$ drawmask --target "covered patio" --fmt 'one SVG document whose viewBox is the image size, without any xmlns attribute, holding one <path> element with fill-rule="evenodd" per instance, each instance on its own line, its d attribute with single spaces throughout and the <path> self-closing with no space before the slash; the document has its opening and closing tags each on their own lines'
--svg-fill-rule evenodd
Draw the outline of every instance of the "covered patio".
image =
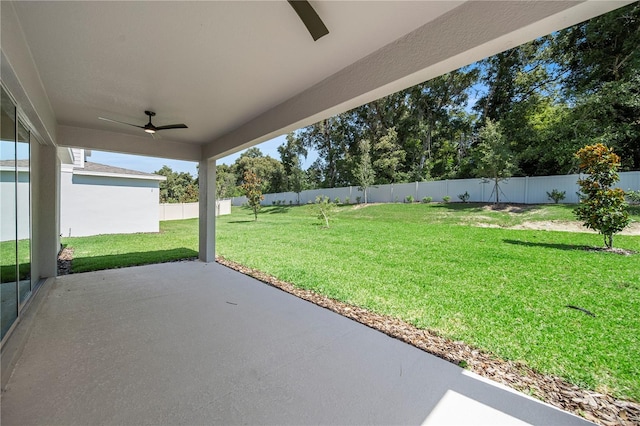
<svg viewBox="0 0 640 426">
<path fill-rule="evenodd" d="M 61 276 L 38 292 L 31 317 L 20 324 L 14 337 L 25 339 L 23 353 L 2 395 L 2 424 L 23 424 L 436 424 L 589 424 L 581 419 L 489 381 L 395 339 L 215 263 L 181 262 Z"/>
<path fill-rule="evenodd" d="M 531 40 L 628 4 L 632 1 L 459 1 L 311 1 L 330 33 L 315 41 L 287 1 L 99 2 L 1 1 L 1 25 L 2 159 L 10 168 L 12 197 L 1 194 L 12 220 L 3 220 L 2 242 L 13 247 L 2 276 L 2 421 L 7 424 L 382 423 L 500 423 L 566 424 L 582 420 L 467 374 L 463 370 L 377 332 L 215 264 L 216 160 L 225 156 L 356 107 Z M 57 277 L 57 255 L 60 249 L 60 148 L 81 148 L 199 162 L 199 262 L 177 263 Z M 155 111 L 154 124 L 184 123 L 185 127 L 168 127 L 155 140 L 140 127 L 146 123 L 145 111 Z M 26 163 L 24 196 L 17 197 L 18 167 Z"/>
</svg>

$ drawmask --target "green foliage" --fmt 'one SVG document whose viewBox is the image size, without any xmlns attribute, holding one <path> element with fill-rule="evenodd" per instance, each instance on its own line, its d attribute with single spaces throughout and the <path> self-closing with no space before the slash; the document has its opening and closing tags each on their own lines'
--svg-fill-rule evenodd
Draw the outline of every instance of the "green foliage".
<svg viewBox="0 0 640 426">
<path fill-rule="evenodd" d="M 364 197 L 364 202 L 367 203 L 367 198 L 368 188 L 374 183 L 375 175 L 371 161 L 370 150 L 370 141 L 364 139 L 359 142 L 358 147 L 360 159 L 355 168 L 354 175 L 359 190 L 363 191 Z"/>
<path fill-rule="evenodd" d="M 589 175 L 583 179 L 579 179 L 578 183 L 580 187 L 580 204 L 575 211 L 577 218 L 584 222 L 584 226 L 595 230 L 604 236 L 605 246 L 609 248 L 613 247 L 613 235 L 621 231 L 628 225 L 630 220 L 626 208 L 625 195 L 624 190 L 610 187 L 619 180 L 617 171 L 620 166 L 620 158 L 614 153 L 612 149 L 602 144 L 586 146 L 578 151 L 576 155 L 580 162 L 579 167 L 581 171 Z"/>
<path fill-rule="evenodd" d="M 406 199 L 405 197 L 407 203 L 413 203 L 414 201 L 414 197 L 412 195 L 408 195 L 407 197 L 406 195 Z"/>
<path fill-rule="evenodd" d="M 553 200 L 555 204 L 558 204 L 560 200 L 561 201 L 565 199 L 566 195 L 566 191 L 560 191 L 556 189 L 554 189 L 550 192 L 546 192 L 548 199 Z"/>
<path fill-rule="evenodd" d="M 422 203 L 423 203 L 427 204 L 432 202 L 433 198 L 430 196 L 426 196 L 422 198 Z"/>
<path fill-rule="evenodd" d="M 349 197 L 345 197 L 344 204 L 348 204 L 346 205 L 350 204 L 350 199 Z"/>
<path fill-rule="evenodd" d="M 261 207 L 261 202 L 264 198 L 261 188 L 261 181 L 258 177 L 254 172 L 250 170 L 246 170 L 244 173 L 244 180 L 242 186 L 244 193 L 247 198 L 247 202 L 249 206 L 252 210 L 254 214 L 254 220 L 258 221 L 257 220 L 257 216 L 259 211 Z"/>
<path fill-rule="evenodd" d="M 445 203 L 449 203 L 451 201 L 451 197 L 447 195 L 445 196 L 443 196 L 443 202 Z"/>
<path fill-rule="evenodd" d="M 160 203 L 178 203 L 197 202 L 199 193 L 197 180 L 194 180 L 190 173 L 180 172 L 175 172 L 169 167 L 165 165 L 159 170 L 153 173 L 166 177 L 166 181 L 161 181 L 159 185 L 160 191 Z"/>
<path fill-rule="evenodd" d="M 632 204 L 640 204 L 640 190 L 638 190 L 634 191 L 629 189 L 630 190 L 626 191 L 626 195 L 629 200 Z"/>
<path fill-rule="evenodd" d="M 459 194 L 458 197 L 463 203 L 467 203 L 470 197 L 470 193 L 469 195 L 467 191 L 466 190 L 464 194 Z"/>
<path fill-rule="evenodd" d="M 488 119 L 480 131 L 478 137 L 478 142 L 475 153 L 476 171 L 477 176 L 491 180 L 495 183 L 492 193 L 495 197 L 495 204 L 499 203 L 500 188 L 499 183 L 504 180 L 512 176 L 512 172 L 515 170 L 514 157 L 509 144 L 502 132 L 502 129 L 499 123 L 495 123 Z"/>
<path fill-rule="evenodd" d="M 362 200 L 363 199 L 359 196 L 356 197 L 356 202 L 357 204 L 361 204 Z"/>
<path fill-rule="evenodd" d="M 334 202 L 336 205 L 341 203 L 341 201 L 339 197 L 336 197 L 334 200 Z"/>
</svg>

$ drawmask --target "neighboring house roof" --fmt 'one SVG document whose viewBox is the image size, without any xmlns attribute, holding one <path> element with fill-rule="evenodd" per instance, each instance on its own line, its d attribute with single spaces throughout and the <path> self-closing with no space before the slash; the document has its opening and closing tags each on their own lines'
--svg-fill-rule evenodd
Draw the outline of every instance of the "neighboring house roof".
<svg viewBox="0 0 640 426">
<path fill-rule="evenodd" d="M 122 177 L 139 179 L 143 179 L 163 181 L 167 178 L 160 175 L 148 173 L 116 167 L 92 162 L 84 161 L 84 168 L 80 168 L 74 167 L 73 173 L 79 175 L 105 176 L 112 177 Z"/>
</svg>

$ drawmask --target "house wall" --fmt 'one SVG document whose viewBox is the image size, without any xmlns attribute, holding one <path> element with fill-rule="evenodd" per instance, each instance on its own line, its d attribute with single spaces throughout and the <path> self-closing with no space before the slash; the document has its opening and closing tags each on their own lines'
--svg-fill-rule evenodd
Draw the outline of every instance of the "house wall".
<svg viewBox="0 0 640 426">
<path fill-rule="evenodd" d="M 15 199 L 16 195 L 15 174 L 13 170 L 0 170 L 0 192 L 1 196 L 0 207 L 1 228 L 0 233 L 0 241 L 15 239 L 16 228 Z M 29 171 L 18 170 L 17 199 L 17 203 L 19 211 L 29 211 Z M 17 228 L 17 239 L 20 240 L 29 238 L 29 215 L 20 215 L 18 218 L 19 222 Z"/>
<path fill-rule="evenodd" d="M 74 174 L 69 166 L 64 165 L 61 174 L 61 207 L 60 232 L 63 237 L 71 237 L 121 233 L 159 232 L 159 181 L 118 177 L 95 176 Z"/>
</svg>

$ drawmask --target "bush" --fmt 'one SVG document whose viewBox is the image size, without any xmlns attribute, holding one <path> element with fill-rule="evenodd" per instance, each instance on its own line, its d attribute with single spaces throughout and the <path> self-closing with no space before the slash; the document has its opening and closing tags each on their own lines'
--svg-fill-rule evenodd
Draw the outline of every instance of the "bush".
<svg viewBox="0 0 640 426">
<path fill-rule="evenodd" d="M 408 195 L 406 198 L 406 202 L 409 203 L 413 203 L 414 201 L 414 197 L 412 195 Z"/>
<path fill-rule="evenodd" d="M 470 196 L 466 190 L 464 194 L 459 194 L 458 197 L 463 203 L 467 203 L 470 197 Z"/>
<path fill-rule="evenodd" d="M 548 199 L 553 200 L 555 204 L 556 204 L 560 203 L 558 202 L 564 200 L 566 195 L 566 191 L 564 191 L 560 192 L 559 190 L 555 189 L 554 189 L 550 192 L 546 192 Z"/>
<path fill-rule="evenodd" d="M 620 164 L 620 157 L 615 154 L 612 149 L 602 144 L 598 144 L 585 146 L 576 153 L 576 157 L 580 160 L 579 168 L 582 173 L 586 173 L 587 177 L 577 180 L 580 187 L 580 204 L 575 210 L 576 217 L 588 228 L 594 229 L 603 235 L 605 245 L 608 249 L 613 247 L 613 235 L 624 229 L 630 221 L 626 208 L 625 195 L 624 191 L 618 188 L 610 188 L 613 184 L 619 180 L 618 171 Z"/>
<path fill-rule="evenodd" d="M 631 204 L 640 204 L 640 190 L 634 191 L 630 189 L 626 192 L 626 196 Z"/>
<path fill-rule="evenodd" d="M 335 204 L 340 204 L 341 202 L 340 198 L 338 197 L 336 197 L 334 201 Z"/>
<path fill-rule="evenodd" d="M 443 197 L 443 202 L 445 203 L 449 203 L 451 199 L 451 197 L 447 195 Z"/>
<path fill-rule="evenodd" d="M 422 198 L 422 203 L 431 203 L 433 198 L 429 196 L 426 196 Z"/>
<path fill-rule="evenodd" d="M 346 204 L 350 204 L 350 199 L 349 197 L 345 197 L 344 203 Z"/>
<path fill-rule="evenodd" d="M 357 204 L 360 204 L 361 203 L 361 199 L 363 199 L 359 196 L 355 198 L 357 199 L 356 200 Z"/>
<path fill-rule="evenodd" d="M 292 206 L 293 205 L 293 201 L 291 200 L 289 200 L 289 205 Z"/>
</svg>

